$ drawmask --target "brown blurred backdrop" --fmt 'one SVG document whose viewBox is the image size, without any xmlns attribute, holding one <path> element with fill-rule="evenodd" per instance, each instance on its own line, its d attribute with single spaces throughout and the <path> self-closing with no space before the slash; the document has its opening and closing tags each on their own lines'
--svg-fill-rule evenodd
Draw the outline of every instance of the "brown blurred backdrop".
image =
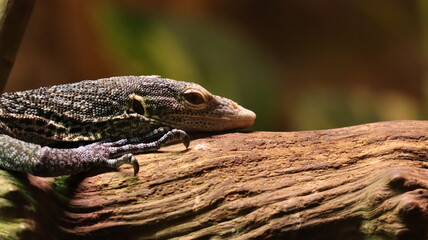
<svg viewBox="0 0 428 240">
<path fill-rule="evenodd" d="M 248 0 L 162 0 L 158 1 L 124 0 L 45 0 L 37 1 L 5 91 L 21 90 L 88 79 L 94 79 L 116 75 L 158 75 L 179 80 L 198 82 L 215 94 L 226 96 L 255 111 L 258 117 L 254 130 L 294 130 L 330 128 L 384 120 L 405 119 L 427 119 L 428 83 L 426 65 L 428 42 L 428 4 L 422 1 L 388 0 L 334 0 L 324 1 L 306 0 L 270 1 Z"/>
</svg>

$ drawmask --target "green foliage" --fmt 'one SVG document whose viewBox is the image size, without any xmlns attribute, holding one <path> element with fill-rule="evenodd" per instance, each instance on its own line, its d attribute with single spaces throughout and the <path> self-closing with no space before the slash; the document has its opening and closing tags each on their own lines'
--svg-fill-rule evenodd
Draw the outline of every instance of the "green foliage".
<svg viewBox="0 0 428 240">
<path fill-rule="evenodd" d="M 305 34 L 287 36 L 295 41 L 284 42 L 285 49 L 297 48 L 286 52 L 290 54 L 283 63 L 267 54 L 265 50 L 255 43 L 255 39 L 227 20 L 213 19 L 206 16 L 191 18 L 178 14 L 145 11 L 128 9 L 105 2 L 97 7 L 96 18 L 106 53 L 121 71 L 121 74 L 147 75 L 154 74 L 174 79 L 199 83 L 215 94 L 227 97 L 256 112 L 257 120 L 253 129 L 264 130 L 296 130 L 332 128 L 378 121 L 401 119 L 420 119 L 427 116 L 426 103 L 421 103 L 419 99 L 397 89 L 393 90 L 371 89 L 367 82 L 376 80 L 378 75 L 386 82 L 395 75 L 388 72 L 401 73 L 390 67 L 399 58 L 393 57 L 389 65 L 375 62 L 387 60 L 388 44 L 400 44 L 407 41 L 408 37 L 414 30 L 411 19 L 397 4 L 389 4 L 387 14 L 383 14 L 384 5 L 379 3 L 366 5 L 356 1 L 351 1 L 353 19 L 349 20 L 351 25 L 356 23 L 357 31 L 345 29 L 342 33 L 340 28 L 333 28 L 325 38 L 319 35 L 307 38 Z M 358 19 L 365 20 L 371 24 L 369 30 L 359 27 Z M 360 34 L 367 31 L 375 35 L 370 38 L 359 39 Z M 372 62 L 367 60 L 378 55 L 382 56 Z M 339 86 L 343 78 L 347 84 Z M 285 70 L 277 67 L 284 63 Z M 402 13 L 396 17 L 395 11 Z M 389 38 L 397 39 L 390 43 Z M 285 82 L 284 75 L 289 75 Z"/>
<path fill-rule="evenodd" d="M 200 83 L 212 93 L 233 99 L 243 106 L 255 111 L 259 117 L 256 122 L 255 129 L 269 129 L 274 119 L 279 97 L 274 84 L 278 79 L 278 71 L 274 65 L 258 46 L 254 45 L 246 35 L 219 22 L 211 21 L 202 22 L 162 15 L 152 15 L 148 13 L 134 12 L 111 6 L 107 5 L 98 12 L 98 23 L 105 41 L 104 43 L 114 61 L 125 74 L 146 75 L 154 74 L 178 80 Z"/>
<path fill-rule="evenodd" d="M 25 175 L 12 173 L 2 170 L 0 172 L 0 217 L 1 215 L 0 224 L 0 239 L 21 239 L 27 237 L 30 232 L 34 229 L 34 223 L 28 220 L 35 215 L 37 204 L 30 192 L 28 190 L 28 182 L 21 177 Z"/>
<path fill-rule="evenodd" d="M 307 90 L 297 101 L 298 105 L 289 111 L 293 128 L 298 129 L 324 129 L 354 125 L 385 120 L 420 119 L 422 114 L 415 100 L 397 92 L 382 92 L 378 93 L 370 91 L 367 89 L 354 89 L 346 91 L 342 89 L 326 89 L 322 87 L 317 87 L 312 90 Z"/>
<path fill-rule="evenodd" d="M 66 204 L 68 203 L 73 193 L 73 190 L 76 184 L 76 180 L 77 182 L 79 181 L 73 178 L 73 177 L 69 175 L 64 175 L 66 176 L 60 176 L 55 178 L 55 180 L 52 184 L 52 191 L 55 195 L 58 200 L 65 205 Z"/>
</svg>

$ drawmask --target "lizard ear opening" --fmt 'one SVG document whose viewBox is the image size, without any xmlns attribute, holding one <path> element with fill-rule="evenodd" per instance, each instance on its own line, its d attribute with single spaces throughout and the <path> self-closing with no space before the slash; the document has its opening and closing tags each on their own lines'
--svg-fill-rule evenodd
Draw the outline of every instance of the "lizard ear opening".
<svg viewBox="0 0 428 240">
<path fill-rule="evenodd" d="M 146 116 L 147 115 L 146 106 L 144 100 L 141 96 L 135 94 L 131 94 L 130 97 L 130 107 L 128 110 L 128 111 L 136 113 L 140 115 Z"/>
<path fill-rule="evenodd" d="M 145 108 L 143 106 L 140 101 L 136 100 L 132 101 L 132 107 L 135 112 L 141 115 L 145 115 L 146 111 L 145 113 Z"/>
</svg>

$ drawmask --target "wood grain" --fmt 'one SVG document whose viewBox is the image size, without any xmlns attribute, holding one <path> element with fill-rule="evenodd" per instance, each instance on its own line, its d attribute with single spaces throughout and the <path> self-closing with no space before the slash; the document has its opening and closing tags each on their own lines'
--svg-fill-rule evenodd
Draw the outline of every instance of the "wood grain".
<svg viewBox="0 0 428 240">
<path fill-rule="evenodd" d="M 174 145 L 163 149 L 159 152 L 139 156 L 141 172 L 135 177 L 131 175 L 132 170 L 128 165 L 116 172 L 98 173 L 89 173 L 64 179 L 60 188 L 59 180 L 31 177 L 28 184 L 39 190 L 37 195 L 38 211 L 44 216 L 36 218 L 37 226 L 33 231 L 46 239 L 158 239 L 410 239 L 427 239 L 428 197 L 428 121 L 396 121 L 370 124 L 330 130 L 297 132 L 267 132 L 231 133 L 201 138 L 192 141 L 190 150 L 183 151 L 183 145 Z"/>
</svg>

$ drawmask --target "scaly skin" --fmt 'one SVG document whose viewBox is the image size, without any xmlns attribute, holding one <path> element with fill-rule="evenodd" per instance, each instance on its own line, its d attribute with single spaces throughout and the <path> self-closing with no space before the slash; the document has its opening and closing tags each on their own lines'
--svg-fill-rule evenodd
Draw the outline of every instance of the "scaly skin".
<svg viewBox="0 0 428 240">
<path fill-rule="evenodd" d="M 183 141 L 186 147 L 189 145 L 189 139 L 185 131 L 221 131 L 250 127 L 255 119 L 255 114 L 228 99 L 213 95 L 197 84 L 160 78 L 156 76 L 127 76 L 93 80 L 11 93 L 5 93 L 0 96 L 0 138 L 3 144 L 0 148 L 0 167 L 11 170 L 30 173 L 41 176 L 55 176 L 67 174 L 75 174 L 95 167 L 104 166 L 114 168 L 126 163 L 133 164 L 135 175 L 138 171 L 138 164 L 132 154 L 154 151 L 165 145 L 178 140 Z M 57 148 L 65 145 L 73 148 Z"/>
</svg>

